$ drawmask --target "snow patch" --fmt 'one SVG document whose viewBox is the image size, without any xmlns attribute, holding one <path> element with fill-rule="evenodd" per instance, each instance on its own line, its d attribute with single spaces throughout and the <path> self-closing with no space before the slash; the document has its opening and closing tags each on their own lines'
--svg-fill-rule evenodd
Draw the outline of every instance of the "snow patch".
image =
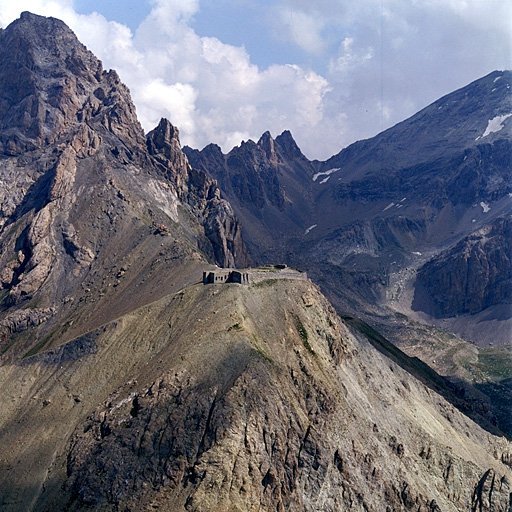
<svg viewBox="0 0 512 512">
<path fill-rule="evenodd" d="M 393 207 L 394 205 L 395 207 L 395 203 L 393 202 L 391 203 L 387 206 L 385 207 L 383 211 L 385 211 Z"/>
<path fill-rule="evenodd" d="M 313 177 L 313 181 L 316 181 L 319 176 L 328 176 L 337 171 L 341 170 L 341 168 L 333 168 L 331 169 L 326 171 L 315 173 Z"/>
<path fill-rule="evenodd" d="M 493 82 L 494 83 L 495 83 L 503 77 L 501 76 L 499 76 L 495 78 Z"/>
<path fill-rule="evenodd" d="M 483 211 L 483 213 L 488 213 L 490 210 L 491 209 L 488 204 L 484 202 L 480 202 L 480 206 L 482 207 Z"/>
<path fill-rule="evenodd" d="M 320 181 L 319 183 L 322 184 L 326 183 L 329 180 L 330 176 L 327 176 L 327 177 Z"/>
<path fill-rule="evenodd" d="M 508 193 L 508 197 L 512 198 L 512 193 Z"/>
<path fill-rule="evenodd" d="M 488 122 L 487 128 L 483 134 L 474 140 L 478 140 L 487 136 L 491 134 L 499 131 L 504 128 L 504 124 L 505 120 L 512 116 L 512 113 L 504 115 L 497 116 L 490 120 Z"/>
<path fill-rule="evenodd" d="M 408 198 L 405 197 L 401 199 L 400 203 L 402 203 Z"/>
<path fill-rule="evenodd" d="M 306 229 L 305 234 L 305 235 L 309 233 L 310 231 L 316 227 L 317 227 L 317 224 L 315 224 Z"/>
<path fill-rule="evenodd" d="M 413 251 L 413 252 L 412 254 L 420 256 L 423 254 L 421 252 Z"/>
</svg>

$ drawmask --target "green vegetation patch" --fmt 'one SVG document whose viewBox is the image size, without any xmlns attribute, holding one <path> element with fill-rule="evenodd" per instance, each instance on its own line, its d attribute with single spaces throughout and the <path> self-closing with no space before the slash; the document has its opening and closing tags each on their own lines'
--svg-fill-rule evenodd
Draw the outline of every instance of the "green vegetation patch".
<svg viewBox="0 0 512 512">
<path fill-rule="evenodd" d="M 4 355 L 14 344 L 15 343 L 15 339 L 13 335 L 10 340 L 4 348 L 3 346 L 1 353 L 0 351 L 0 355 Z"/>
<path fill-rule="evenodd" d="M 273 364 L 274 362 L 270 355 L 269 355 L 260 347 L 256 345 L 254 347 L 255 350 L 259 355 L 261 357 L 268 362 Z"/>
<path fill-rule="evenodd" d="M 46 336 L 39 342 L 30 349 L 23 357 L 23 359 L 30 357 L 37 354 L 38 353 L 46 346 L 52 337 L 52 334 L 49 334 Z"/>
<path fill-rule="evenodd" d="M 258 345 L 258 337 L 254 334 L 252 334 L 252 340 L 253 340 L 251 344 L 253 350 L 262 358 L 266 361 L 274 365 L 274 361 L 272 357 L 262 348 Z"/>
<path fill-rule="evenodd" d="M 485 349 L 480 351 L 478 358 L 478 362 L 481 370 L 493 381 L 500 381 L 512 378 L 512 347 L 498 347 L 500 348 Z"/>
<path fill-rule="evenodd" d="M 295 316 L 295 326 L 297 330 L 305 348 L 313 355 L 316 355 L 315 351 L 312 348 L 309 342 L 308 335 L 307 331 L 302 323 L 302 322 L 298 316 Z"/>
</svg>

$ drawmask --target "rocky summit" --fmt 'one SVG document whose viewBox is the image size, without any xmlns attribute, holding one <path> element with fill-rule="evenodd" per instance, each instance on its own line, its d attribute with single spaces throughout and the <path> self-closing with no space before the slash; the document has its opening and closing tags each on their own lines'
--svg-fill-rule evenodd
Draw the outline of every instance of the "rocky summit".
<svg viewBox="0 0 512 512">
<path fill-rule="evenodd" d="M 345 180 L 328 190 L 329 182 L 351 158 L 376 160 L 385 153 L 376 141 L 347 149 L 329 163 L 309 162 L 287 131 L 274 140 L 268 132 L 256 143 L 249 141 L 225 155 L 213 144 L 202 151 L 181 148 L 178 129 L 164 119 L 148 135 L 140 128 L 128 90 L 114 71 L 107 71 L 61 21 L 26 13 L 0 33 L 0 407 L 0 509 L 7 512 L 122 511 L 324 511 L 509 512 L 512 494 L 512 450 L 498 369 L 482 387 L 465 375 L 446 377 L 418 358 L 409 344 L 409 356 L 386 338 L 395 334 L 433 332 L 433 326 L 400 312 L 404 294 L 390 284 L 414 269 L 419 284 L 409 292 L 410 310 L 444 321 L 452 315 L 471 315 L 507 304 L 508 260 L 502 251 L 509 238 L 504 140 L 493 123 L 480 127 L 463 140 L 464 126 L 446 121 L 435 136 L 452 140 L 448 157 L 459 164 L 451 179 L 440 172 L 445 153 L 438 147 L 423 169 L 449 183 L 463 175 L 473 184 L 470 162 L 480 161 L 482 181 L 492 160 L 493 177 L 482 191 L 478 185 L 459 203 L 444 194 L 440 203 L 410 205 L 387 183 L 388 195 L 367 192 L 388 180 L 397 184 L 421 182 L 410 147 L 378 181 L 373 164 L 354 163 Z M 483 372 L 492 362 L 505 373 L 504 359 L 452 337 L 448 346 L 471 366 L 471 356 L 477 358 Z M 420 120 L 439 112 L 471 112 L 471 89 L 450 108 L 444 102 L 418 116 Z M 469 276 L 472 272 L 483 277 L 470 300 L 464 297 L 465 280 L 453 288 L 449 275 Z M 400 330 L 384 320 L 384 296 L 395 289 L 395 319 L 401 319 Z M 482 80 L 501 88 L 510 78 L 503 72 Z M 272 265 L 247 270 L 251 257 L 254 264 L 273 257 Z M 330 242 L 329 259 L 312 257 Z M 438 244 L 424 259 L 413 253 L 428 247 Z M 420 345 L 432 348 L 432 336 L 423 335 Z M 370 289 L 383 268 L 382 286 Z M 295 260 L 307 275 L 286 266 Z M 249 276 L 240 284 L 226 275 Z M 334 299 L 334 308 L 314 280 Z M 443 232 L 438 215 L 445 215 L 447 228 Z M 402 133 L 424 133 L 407 125 Z M 347 216 L 326 216 L 335 211 Z"/>
</svg>

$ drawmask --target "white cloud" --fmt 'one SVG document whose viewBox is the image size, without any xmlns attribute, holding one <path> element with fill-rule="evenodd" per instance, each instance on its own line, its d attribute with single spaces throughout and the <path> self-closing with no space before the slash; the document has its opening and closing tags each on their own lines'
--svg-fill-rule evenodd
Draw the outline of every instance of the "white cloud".
<svg viewBox="0 0 512 512">
<path fill-rule="evenodd" d="M 154 7 L 152 11 L 152 16 L 156 17 L 159 21 L 164 22 L 167 27 L 174 22 L 188 22 L 193 15 L 199 10 L 199 0 L 150 0 Z"/>
<path fill-rule="evenodd" d="M 166 84 L 160 77 L 143 84 L 137 88 L 135 98 L 140 106 L 139 109 L 139 117 L 145 120 L 147 127 L 155 127 L 162 116 L 172 120 L 173 124 L 179 127 L 180 131 L 193 134 L 195 131 L 195 121 L 194 117 L 197 94 L 193 87 L 189 84 L 175 83 L 171 85 Z"/>
<path fill-rule="evenodd" d="M 270 18 L 274 20 L 274 25 L 276 32 L 280 37 L 289 39 L 303 50 L 312 54 L 320 54 L 326 47 L 322 34 L 325 24 L 324 19 L 315 12 L 306 12 L 288 8 L 284 6 L 280 6 L 275 9 L 275 14 Z"/>
<path fill-rule="evenodd" d="M 152 11 L 133 34 L 126 26 L 105 19 L 101 14 L 79 15 L 73 8 L 73 0 L 0 0 L 0 24 L 4 27 L 26 10 L 63 19 L 108 68 L 115 68 L 130 89 L 142 124 L 149 132 L 163 115 L 179 127 L 183 143 L 199 148 L 213 141 L 228 150 L 243 139 L 256 139 L 267 129 L 275 135 L 289 128 L 305 153 L 312 158 L 327 158 L 352 141 L 371 136 L 410 115 L 439 97 L 497 68 L 512 68 L 512 40 L 509 21 L 512 17 L 512 1 L 425 0 L 412 2 L 369 0 L 358 2 L 344 0 L 267 0 L 251 13 L 261 13 L 261 37 L 258 42 L 260 53 L 285 64 L 255 65 L 247 48 L 230 44 L 215 37 L 202 37 L 193 29 L 195 17 L 200 16 L 201 0 L 151 0 Z M 224 0 L 218 4 L 218 10 L 232 8 L 242 0 Z M 291 47 L 295 49 L 288 61 L 284 58 Z M 237 17 L 237 25 L 252 22 Z"/>
<path fill-rule="evenodd" d="M 15 19 L 19 17 L 20 13 L 24 11 L 29 11 L 38 14 L 62 18 L 65 15 L 69 16 L 69 15 L 74 13 L 72 0 L 28 0 L 18 1 L 0 0 L 0 25 L 4 27 Z"/>
<path fill-rule="evenodd" d="M 330 62 L 329 69 L 331 73 L 345 73 L 350 72 L 351 68 L 354 68 L 364 64 L 369 61 L 374 57 L 374 49 L 370 46 L 365 48 L 355 47 L 353 37 L 346 37 L 342 42 L 339 49 L 338 55 L 335 59 L 331 59 Z"/>
</svg>

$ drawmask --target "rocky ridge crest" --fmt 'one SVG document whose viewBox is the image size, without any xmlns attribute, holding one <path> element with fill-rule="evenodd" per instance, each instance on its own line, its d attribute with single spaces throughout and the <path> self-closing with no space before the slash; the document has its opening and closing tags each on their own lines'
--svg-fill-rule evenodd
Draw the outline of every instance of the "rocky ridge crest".
<svg viewBox="0 0 512 512">
<path fill-rule="evenodd" d="M 113 72 L 98 72 L 100 65 L 61 22 L 27 14 L 0 34 L 0 59 L 9 64 L 4 48 L 16 49 L 15 39 L 32 60 L 15 53 L 29 97 L 2 97 L 2 112 L 13 124 L 2 128 L 0 166 L 3 196 L 0 233 L 0 272 L 2 287 L 0 322 L 2 411 L 0 418 L 0 507 L 7 512 L 61 510 L 236 510 L 328 510 L 505 511 L 511 502 L 510 444 L 492 422 L 485 400 L 475 400 L 415 359 L 407 357 L 357 318 L 341 318 L 309 280 L 266 280 L 249 286 L 197 284 L 209 254 L 219 262 L 245 259 L 237 223 L 213 179 L 190 165 L 180 148 L 178 131 L 165 119 L 146 139 L 137 123 L 128 94 Z M 308 218 L 293 218 L 294 207 L 300 206 L 302 188 L 287 173 L 307 174 L 310 167 L 287 132 L 274 140 L 268 134 L 242 150 L 258 152 L 243 175 L 265 180 L 280 179 L 284 210 L 267 195 L 259 213 L 267 222 L 284 212 L 288 222 L 301 226 Z M 0 89 L 12 92 L 16 77 L 0 75 Z M 378 245 L 399 233 L 374 238 Z M 89 62 L 93 74 L 79 67 Z M 41 114 L 47 100 L 48 115 Z"/>
</svg>

